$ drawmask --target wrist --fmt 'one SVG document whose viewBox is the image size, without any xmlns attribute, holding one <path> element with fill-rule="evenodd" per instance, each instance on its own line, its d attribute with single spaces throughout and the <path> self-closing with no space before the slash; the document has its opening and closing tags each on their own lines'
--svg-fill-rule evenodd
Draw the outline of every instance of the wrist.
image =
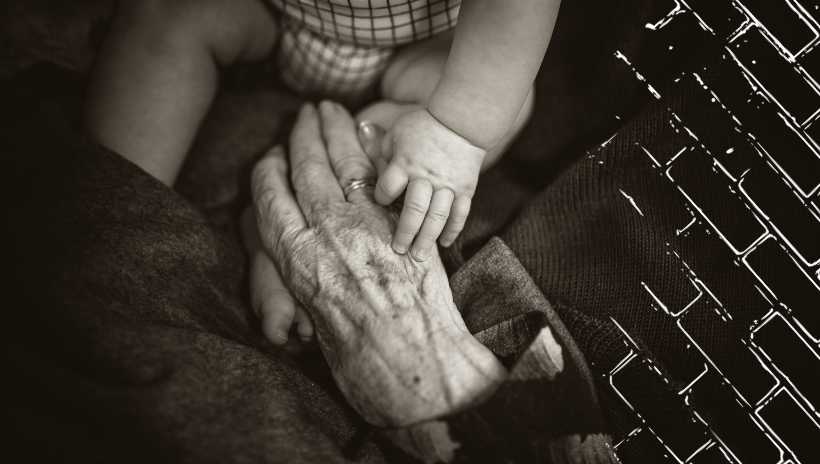
<svg viewBox="0 0 820 464">
<path fill-rule="evenodd" d="M 371 318 L 367 323 L 350 325 L 353 332 L 341 335 L 340 344 L 330 343 L 334 350 L 325 353 L 338 384 L 352 404 L 368 422 L 380 426 L 404 426 L 448 415 L 480 402 L 491 394 L 506 377 L 506 370 L 490 350 L 475 339 L 460 321 L 459 313 L 451 299 L 439 289 L 429 288 L 432 293 L 422 297 L 415 288 L 388 286 L 388 296 L 376 298 L 366 303 Z M 336 314 L 345 314 L 344 308 L 339 308 Z M 369 375 L 363 376 L 363 369 Z"/>
<path fill-rule="evenodd" d="M 456 128 L 452 127 L 449 123 L 441 119 L 428 108 L 424 108 L 429 117 L 433 119 L 438 125 L 440 127 L 458 138 L 464 143 L 470 146 L 476 154 L 482 158 L 486 155 L 488 149 L 483 146 L 480 141 L 476 141 L 470 136 L 466 135 Z"/>
<path fill-rule="evenodd" d="M 515 119 L 508 117 L 507 113 L 513 114 L 513 111 L 504 111 L 501 105 L 488 99 L 485 95 L 469 95 L 465 92 L 449 91 L 445 88 L 437 88 L 429 99 L 426 109 L 438 122 L 482 150 L 488 151 L 506 134 Z"/>
</svg>

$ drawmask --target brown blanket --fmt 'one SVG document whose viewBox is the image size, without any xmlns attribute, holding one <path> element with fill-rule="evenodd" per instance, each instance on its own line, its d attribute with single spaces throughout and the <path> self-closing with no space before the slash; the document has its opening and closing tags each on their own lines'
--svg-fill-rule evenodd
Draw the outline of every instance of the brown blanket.
<svg viewBox="0 0 820 464">
<path fill-rule="evenodd" d="M 239 210 L 246 202 L 247 171 L 253 159 L 273 142 L 298 100 L 260 83 L 260 78 L 232 77 L 203 131 L 174 193 L 117 156 L 86 142 L 75 124 L 82 81 L 47 66 L 24 73 L 4 85 L 4 127 L 0 140 L 5 165 L 4 198 L 11 199 L 9 240 L 16 278 L 11 282 L 25 303 L 8 312 L 6 361 L 14 375 L 4 386 L 17 446 L 35 458 L 58 460 L 125 460 L 293 462 L 339 461 L 396 462 L 409 458 L 369 429 L 344 405 L 316 352 L 298 358 L 265 344 L 246 303 L 245 263 L 234 227 Z M 628 148 L 633 136 L 651 134 L 658 108 L 644 107 L 648 97 L 629 73 L 613 73 L 615 47 L 639 53 L 638 31 L 648 18 L 658 18 L 652 2 L 636 1 L 630 6 L 584 8 L 583 2 L 566 2 L 553 43 L 538 81 L 536 117 L 502 163 L 483 177 L 466 232 L 445 256 L 458 302 L 469 325 L 511 366 L 526 366 L 528 347 L 540 329 L 548 326 L 567 354 L 567 383 L 508 384 L 487 404 L 447 420 L 459 459 L 531 462 L 555 453 L 561 438 L 611 432 L 618 438 L 629 431 L 616 404 L 604 394 L 602 419 L 581 352 L 596 376 L 606 373 L 623 353 L 624 345 L 608 315 L 622 316 L 642 302 L 631 287 L 647 269 L 641 253 L 661 245 L 660 235 L 678 223 L 673 215 L 657 215 L 658 223 L 636 223 L 617 188 L 625 182 L 639 187 L 643 198 L 661 212 L 672 198 L 660 186 L 639 182 L 645 168 Z M 669 333 L 632 319 L 645 344 L 672 362 L 676 354 L 664 351 Z M 584 154 L 620 128 L 619 142 L 589 159 Z M 551 306 L 543 295 L 563 304 Z"/>
</svg>

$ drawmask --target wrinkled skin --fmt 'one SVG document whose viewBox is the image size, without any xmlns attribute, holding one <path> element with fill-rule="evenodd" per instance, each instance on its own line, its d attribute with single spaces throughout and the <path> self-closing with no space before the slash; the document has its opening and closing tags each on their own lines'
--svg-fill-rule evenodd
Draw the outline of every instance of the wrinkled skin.
<svg viewBox="0 0 820 464">
<path fill-rule="evenodd" d="M 278 268 L 281 281 L 310 315 L 320 347 L 339 386 L 352 406 L 371 424 L 383 426 L 403 426 L 460 410 L 490 394 L 507 374 L 493 354 L 470 335 L 455 305 L 443 266 L 437 252 L 423 263 L 392 251 L 390 244 L 397 216 L 374 202 L 372 188 L 355 190 L 346 201 L 340 187 L 351 179 L 374 178 L 375 170 L 359 144 L 353 119 L 341 106 L 324 101 L 318 111 L 308 104 L 302 110 L 291 135 L 289 160 L 280 146 L 273 149 L 255 166 L 252 182 L 255 211 L 261 243 Z"/>
</svg>

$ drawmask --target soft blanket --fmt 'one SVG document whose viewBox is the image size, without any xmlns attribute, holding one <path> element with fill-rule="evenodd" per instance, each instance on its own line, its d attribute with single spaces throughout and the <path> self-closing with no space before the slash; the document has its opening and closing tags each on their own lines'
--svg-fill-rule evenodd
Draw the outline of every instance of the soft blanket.
<svg viewBox="0 0 820 464">
<path fill-rule="evenodd" d="M 537 115 L 502 163 L 483 177 L 465 233 L 444 256 L 457 302 L 470 328 L 517 373 L 494 397 L 474 409 L 424 426 L 428 431 L 374 431 L 361 422 L 336 391 L 317 352 L 296 356 L 266 344 L 246 303 L 246 265 L 236 231 L 238 213 L 247 202 L 247 173 L 254 158 L 274 142 L 298 100 L 242 74 L 230 77 L 174 192 L 121 158 L 86 141 L 76 123 L 83 76 L 48 66 L 31 69 L 4 83 L 0 147 L 4 161 L 3 192 L 9 206 L 6 246 L 11 251 L 12 295 L 23 297 L 6 311 L 4 358 L 12 376 L 2 387 L 13 429 L 12 446 L 36 460 L 223 462 L 399 462 L 412 459 L 392 443 L 433 439 L 439 455 L 470 462 L 562 462 L 607 442 L 620 442 L 639 421 L 607 385 L 609 371 L 631 350 L 638 350 L 671 378 L 672 385 L 631 384 L 631 392 L 677 421 L 677 404 L 667 394 L 693 370 L 681 336 L 652 304 L 640 283 L 646 281 L 673 306 L 687 298 L 676 261 L 659 259 L 670 246 L 686 254 L 688 260 L 718 276 L 716 288 L 736 307 L 749 307 L 747 282 L 737 281 L 720 256 L 700 242 L 674 236 L 687 217 L 677 193 L 660 181 L 635 142 L 654 143 L 660 149 L 673 143 L 663 126 L 668 102 L 686 105 L 693 90 L 673 85 L 664 104 L 657 103 L 611 53 L 615 48 L 640 57 L 642 26 L 668 12 L 668 2 L 635 1 L 625 5 L 590 8 L 582 2 L 565 2 L 557 31 L 537 85 Z M 658 445 L 632 440 L 618 452 L 625 462 L 655 462 Z M 731 362 L 733 351 L 715 337 L 714 348 Z M 705 321 L 699 328 L 708 338 L 714 331 Z M 644 214 L 639 214 L 623 194 L 626 190 Z"/>
</svg>

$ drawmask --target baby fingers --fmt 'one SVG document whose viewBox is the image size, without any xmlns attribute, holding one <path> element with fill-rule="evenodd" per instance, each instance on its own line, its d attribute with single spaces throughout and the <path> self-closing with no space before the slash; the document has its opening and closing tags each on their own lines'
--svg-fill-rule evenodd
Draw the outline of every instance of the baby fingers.
<svg viewBox="0 0 820 464">
<path fill-rule="evenodd" d="M 456 239 L 463 229 L 471 207 L 471 198 L 464 195 L 460 195 L 454 200 L 450 215 L 440 238 L 440 244 L 445 247 L 449 247 Z"/>
<path fill-rule="evenodd" d="M 393 238 L 392 246 L 395 251 L 400 254 L 406 253 L 423 223 L 427 214 L 433 194 L 433 189 L 431 184 L 427 180 L 421 179 L 417 179 L 409 182 L 405 195 L 404 205 L 401 213 L 396 231 Z"/>
<path fill-rule="evenodd" d="M 454 194 L 452 190 L 448 189 L 437 189 L 433 195 L 428 211 L 421 228 L 413 244 L 411 251 L 412 257 L 418 261 L 424 261 L 432 254 L 436 241 L 442 232 L 449 217 L 454 198 Z"/>
</svg>

